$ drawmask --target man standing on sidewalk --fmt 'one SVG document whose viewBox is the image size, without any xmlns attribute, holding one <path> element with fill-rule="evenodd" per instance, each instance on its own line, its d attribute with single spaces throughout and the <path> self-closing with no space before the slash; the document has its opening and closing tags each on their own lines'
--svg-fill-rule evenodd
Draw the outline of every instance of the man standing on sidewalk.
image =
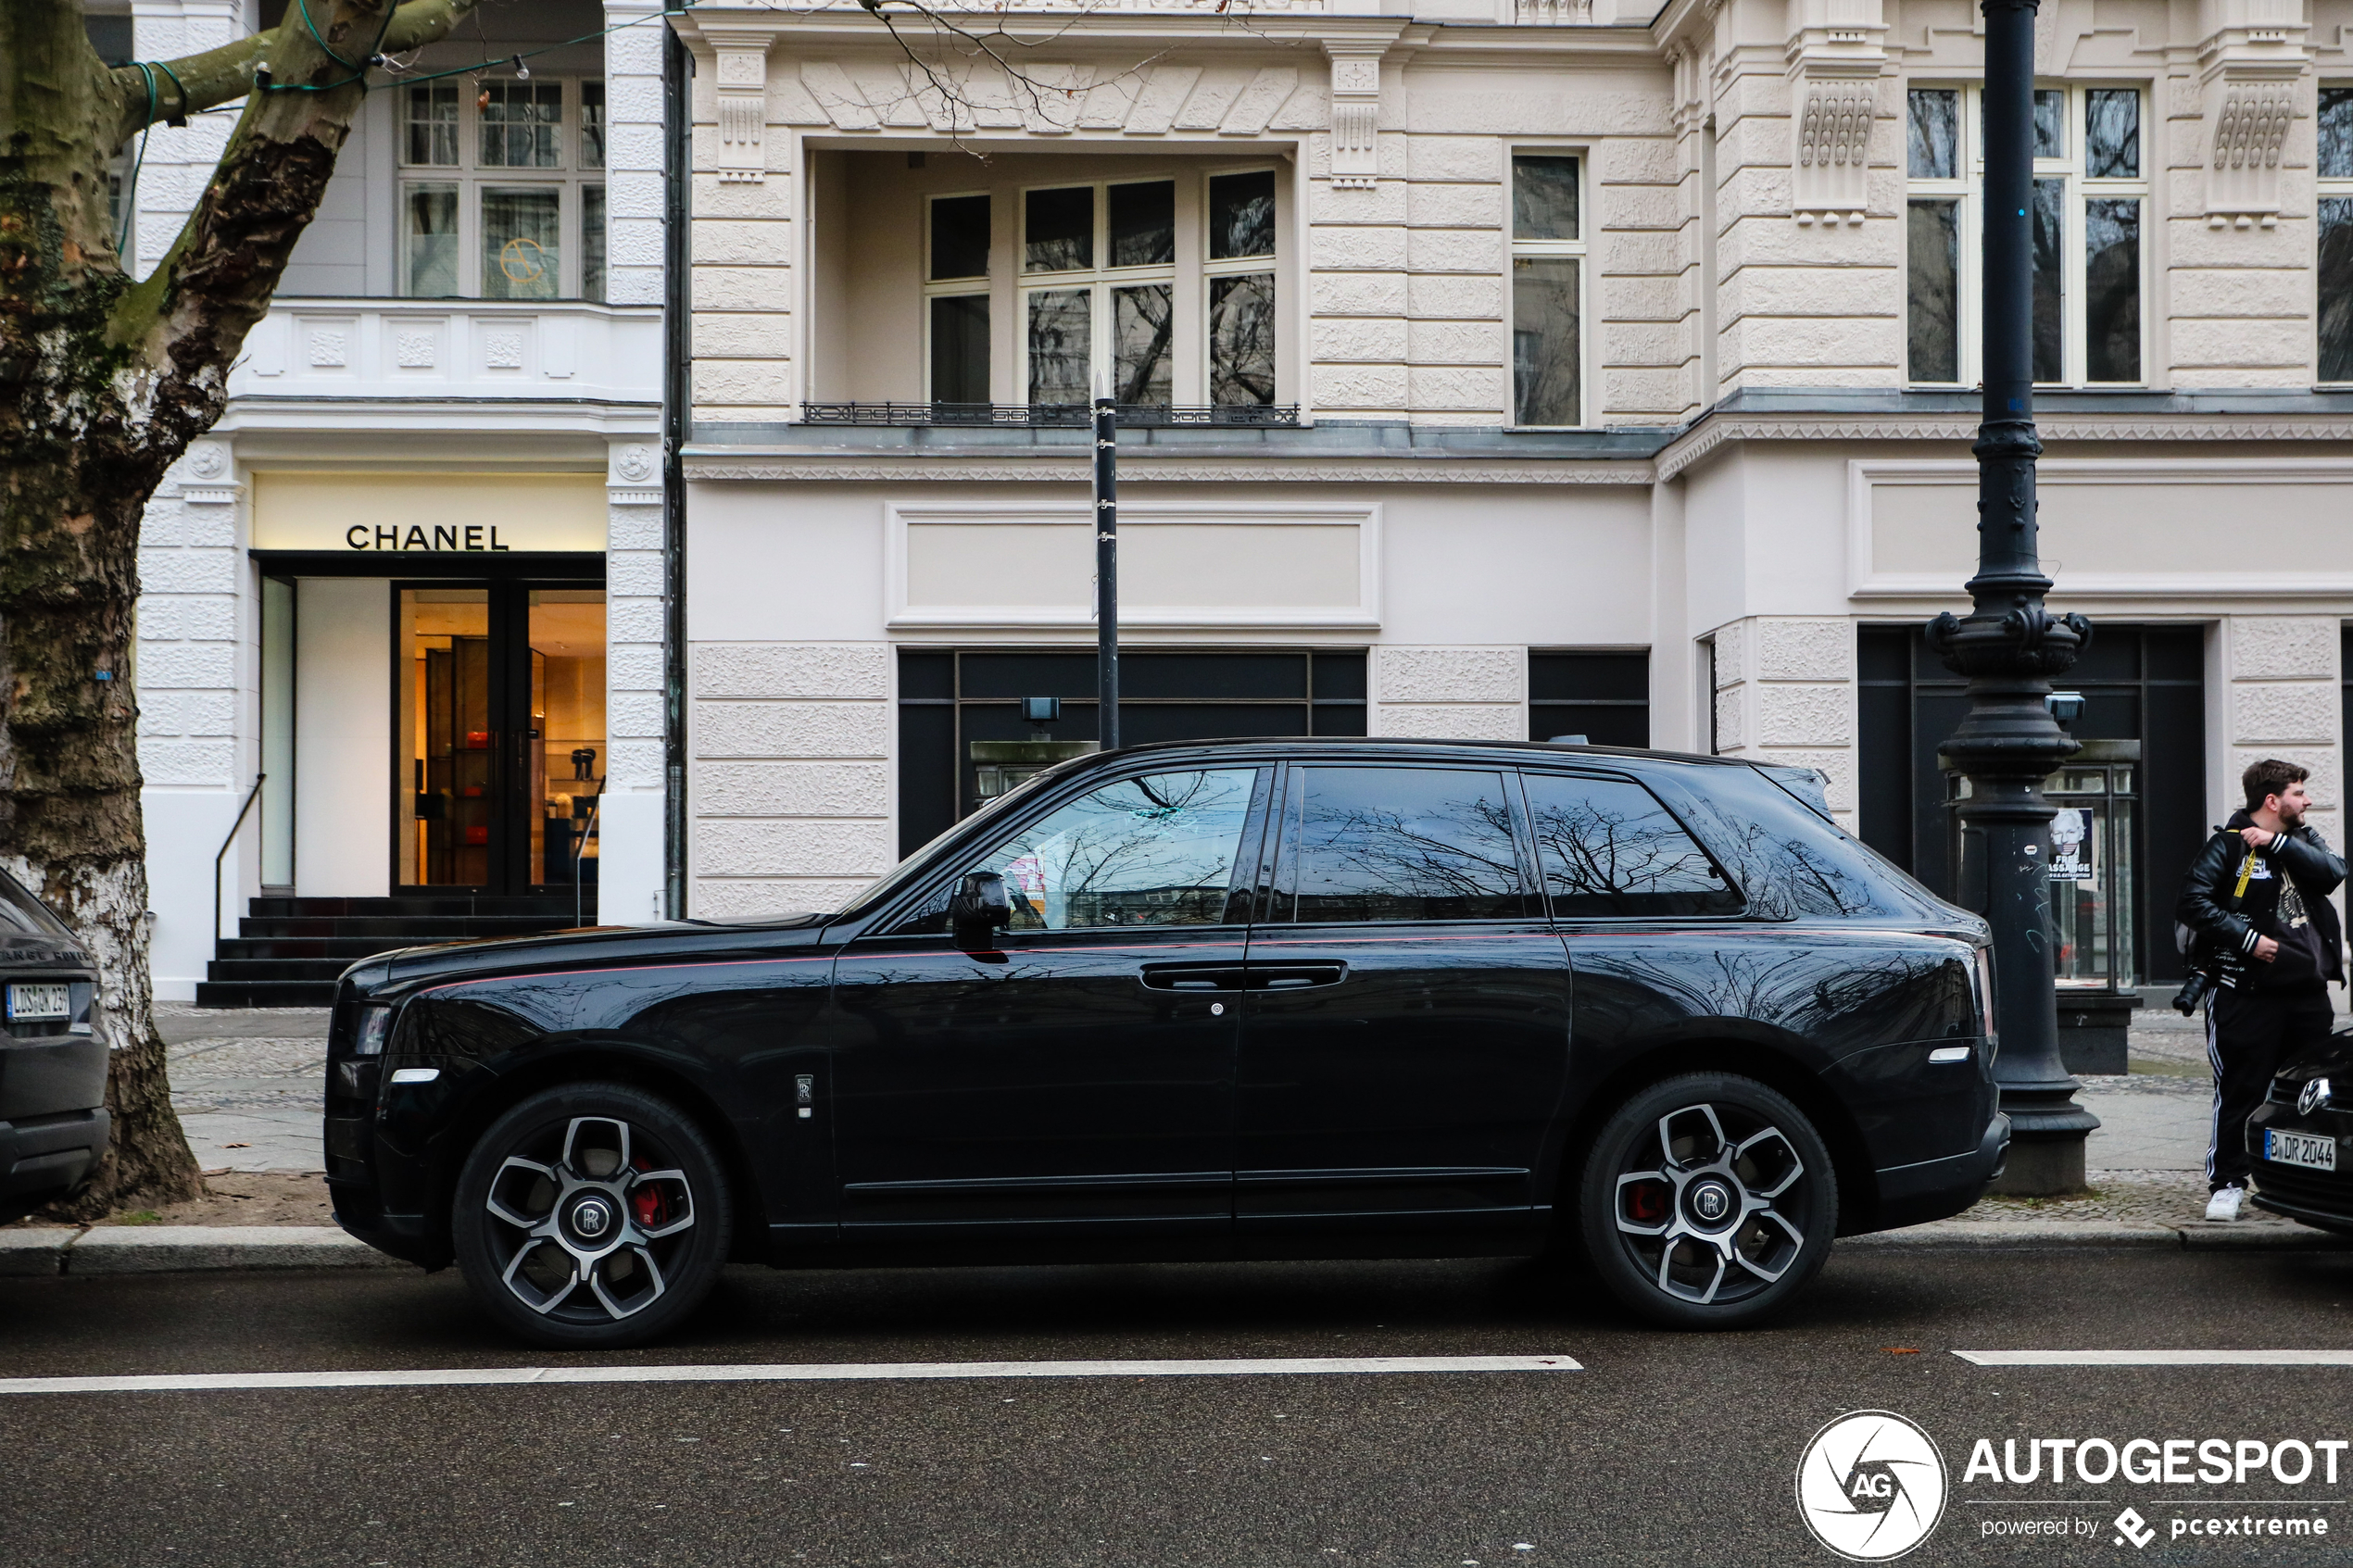
<svg viewBox="0 0 2353 1568">
<path fill-rule="evenodd" d="M 2340 923 L 2327 897 L 2347 879 L 2347 865 L 2303 820 L 2309 803 L 2306 768 L 2269 758 L 2250 765 L 2242 779 L 2247 807 L 2234 814 L 2193 863 L 2176 916 L 2212 949 L 2245 955 L 2244 975 L 2235 986 L 2216 988 L 2208 1004 L 2207 1035 L 2216 1090 L 2207 1167 L 2210 1194 L 2205 1218 L 2223 1222 L 2239 1219 L 2250 1164 L 2244 1128 L 2280 1064 L 2326 1042 L 2334 1021 L 2326 982 L 2344 980 Z"/>
</svg>

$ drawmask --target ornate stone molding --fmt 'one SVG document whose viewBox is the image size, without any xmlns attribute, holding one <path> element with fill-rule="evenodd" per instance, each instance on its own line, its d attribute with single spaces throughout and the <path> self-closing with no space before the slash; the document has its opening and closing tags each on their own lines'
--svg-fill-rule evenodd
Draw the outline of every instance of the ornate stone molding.
<svg viewBox="0 0 2353 1568">
<path fill-rule="evenodd" d="M 1892 414 L 1883 416 L 1749 416 L 1708 420 L 1661 452 L 1655 462 L 1659 481 L 1676 478 L 1727 444 L 1741 441 L 1970 441 L 1979 431 L 1977 418 L 1957 415 Z M 2302 441 L 2353 441 L 2353 419 L 2325 415 L 2255 417 L 2235 415 L 2144 416 L 2058 413 L 2038 415 L 2038 430 L 2044 441 L 2184 442 Z"/>
<path fill-rule="evenodd" d="M 1139 454 L 1123 454 L 1122 470 L 1127 476 L 1159 482 L 1221 483 L 1368 483 L 1647 485 L 1655 479 L 1650 460 L 1535 462 L 1500 461 L 1475 458 L 1453 459 L 1410 458 L 1290 462 L 1261 458 L 1229 461 L 1198 458 L 1156 459 Z M 920 481 L 1082 483 L 1089 471 L 1084 460 L 988 461 L 935 457 L 889 459 L 772 456 L 727 458 L 689 454 L 685 460 L 687 481 L 914 483 Z"/>
<path fill-rule="evenodd" d="M 1843 217 L 1851 227 L 1862 224 L 1868 201 L 1868 164 L 1869 138 L 1877 106 L 1877 84 L 1872 81 L 1834 80 L 1806 82 L 1798 126 L 1793 183 L 1793 206 L 1797 222 L 1834 224 Z"/>
<path fill-rule="evenodd" d="M 1371 189 L 1377 184 L 1378 169 L 1378 135 L 1380 89 L 1380 45 L 1326 43 L 1330 60 L 1331 183 L 1338 188 Z"/>
<path fill-rule="evenodd" d="M 705 29 L 714 46 L 716 114 L 719 139 L 716 170 L 720 182 L 763 182 L 765 174 L 764 130 L 767 119 L 767 54 L 771 39 L 755 33 L 731 34 Z"/>
<path fill-rule="evenodd" d="M 2232 222 L 2242 229 L 2256 223 L 2266 229 L 2276 226 L 2280 206 L 2280 163 L 2284 141 L 2294 117 L 2298 82 L 2275 77 L 2235 81 L 2227 76 L 2208 87 L 2216 107 L 2208 119 L 2212 128 L 2206 175 L 2208 226 L 2219 229 Z"/>
</svg>

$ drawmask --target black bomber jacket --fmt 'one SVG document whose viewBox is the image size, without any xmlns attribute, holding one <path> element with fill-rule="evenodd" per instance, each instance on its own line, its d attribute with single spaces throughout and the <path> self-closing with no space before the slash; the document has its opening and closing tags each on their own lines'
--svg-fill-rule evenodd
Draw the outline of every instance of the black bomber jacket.
<svg viewBox="0 0 2353 1568">
<path fill-rule="evenodd" d="M 2240 832 L 2253 823 L 2244 809 L 2212 835 L 2190 869 L 2175 917 L 2214 947 L 2251 952 L 2259 935 L 2244 913 L 2226 907 L 2246 848 Z M 2320 942 L 2323 978 L 2343 983 L 2342 928 L 2329 897 L 2347 877 L 2347 864 L 2310 826 L 2301 826 L 2255 851 L 2294 882 Z"/>
</svg>

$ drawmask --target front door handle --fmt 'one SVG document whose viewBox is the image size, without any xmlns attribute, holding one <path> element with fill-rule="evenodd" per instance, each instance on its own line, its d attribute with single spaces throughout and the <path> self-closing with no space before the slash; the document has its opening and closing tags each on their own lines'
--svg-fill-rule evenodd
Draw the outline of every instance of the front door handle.
<svg viewBox="0 0 2353 1568">
<path fill-rule="evenodd" d="M 1340 984 L 1345 979 L 1347 967 L 1343 961 L 1252 965 L 1249 972 L 1248 989 L 1267 991 L 1290 990 Z"/>
<path fill-rule="evenodd" d="M 1241 964 L 1170 962 L 1145 964 L 1139 973 L 1143 986 L 1154 990 L 1194 993 L 1238 992 L 1245 987 L 1247 972 Z"/>
</svg>

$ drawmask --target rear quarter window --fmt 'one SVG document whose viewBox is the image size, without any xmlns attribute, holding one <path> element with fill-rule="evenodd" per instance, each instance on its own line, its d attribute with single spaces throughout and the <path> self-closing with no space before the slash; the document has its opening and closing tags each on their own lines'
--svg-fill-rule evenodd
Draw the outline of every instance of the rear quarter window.
<svg viewBox="0 0 2353 1568">
<path fill-rule="evenodd" d="M 1906 884 L 1907 881 L 1864 847 L 1807 809 L 1774 783 L 1748 767 L 1715 767 L 1680 771 L 1670 784 L 1692 828 L 1713 853 L 1723 859 L 1748 896 L 1751 912 L 1766 918 L 1919 918 L 1939 912 L 1933 903 Z"/>
</svg>

